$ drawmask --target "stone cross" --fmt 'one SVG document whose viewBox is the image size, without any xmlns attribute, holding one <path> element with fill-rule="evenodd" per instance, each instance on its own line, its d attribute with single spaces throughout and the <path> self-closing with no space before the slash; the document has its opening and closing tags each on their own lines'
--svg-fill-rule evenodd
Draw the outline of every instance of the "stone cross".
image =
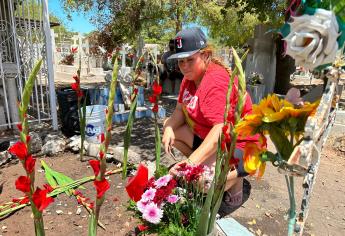
<svg viewBox="0 0 345 236">
<path fill-rule="evenodd" d="M 79 34 L 78 35 L 74 35 L 71 39 L 73 40 L 72 48 L 73 47 L 79 46 L 77 44 L 77 40 L 79 40 Z"/>
<path fill-rule="evenodd" d="M 120 52 L 122 56 L 122 67 L 121 65 L 122 68 L 126 67 L 126 56 L 127 52 L 125 46 L 126 45 L 122 45 L 122 48 Z"/>
</svg>

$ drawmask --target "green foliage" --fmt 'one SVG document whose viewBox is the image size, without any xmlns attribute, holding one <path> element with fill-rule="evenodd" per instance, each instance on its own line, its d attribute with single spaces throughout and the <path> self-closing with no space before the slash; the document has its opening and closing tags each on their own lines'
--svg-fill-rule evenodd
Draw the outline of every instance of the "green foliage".
<svg viewBox="0 0 345 236">
<path fill-rule="evenodd" d="M 195 234 L 193 232 L 189 231 L 186 229 L 174 224 L 169 224 L 169 226 L 165 228 L 164 229 L 159 235 L 162 236 L 169 236 L 173 235 L 178 236 L 194 236 Z"/>
<path fill-rule="evenodd" d="M 235 0 L 228 0 L 224 8 L 227 9 L 232 7 L 240 10 L 237 12 L 240 22 L 244 18 L 246 13 L 250 14 L 257 15 L 259 20 L 262 22 L 268 23 L 276 26 L 281 24 L 284 20 L 284 12 L 286 0 L 239 0 L 241 1 Z"/>
<path fill-rule="evenodd" d="M 237 16 L 237 12 L 242 8 L 228 8 L 224 9 L 213 2 L 209 2 L 204 4 L 200 6 L 201 10 L 199 20 L 200 24 L 205 26 L 209 31 L 209 36 L 215 40 L 219 44 L 229 46 L 242 46 L 249 38 L 253 37 L 254 33 L 254 29 L 255 25 L 259 23 L 259 21 L 256 16 L 256 14 L 251 14 L 245 13 L 239 25 L 240 18 Z"/>
</svg>

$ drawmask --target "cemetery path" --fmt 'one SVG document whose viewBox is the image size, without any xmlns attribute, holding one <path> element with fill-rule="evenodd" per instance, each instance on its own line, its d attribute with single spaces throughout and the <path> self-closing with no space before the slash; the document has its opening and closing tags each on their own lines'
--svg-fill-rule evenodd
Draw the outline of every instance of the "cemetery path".
<svg viewBox="0 0 345 236">
<path fill-rule="evenodd" d="M 316 183 L 311 200 L 309 216 L 307 221 L 304 235 L 329 235 L 336 236 L 345 235 L 345 179 L 344 175 L 345 161 L 345 153 L 335 150 L 333 146 L 334 140 L 330 137 L 323 151 L 321 163 L 317 176 Z M 288 208 L 288 196 L 284 178 L 275 168 L 268 164 L 264 177 L 258 181 L 250 176 L 246 178 L 251 186 L 251 190 L 248 200 L 238 209 L 230 215 L 257 235 L 286 235 L 287 222 L 284 217 Z M 55 200 L 44 212 L 44 219 L 47 236 L 76 235 L 87 235 L 88 214 L 85 209 L 81 207 L 81 212 L 77 215 L 78 207 L 76 199 L 61 193 Z M 128 197 L 124 189 L 125 182 L 121 179 L 120 175 L 112 175 L 109 179 L 111 187 L 106 195 L 107 199 L 102 207 L 100 219 L 107 229 L 106 231 L 99 228 L 99 235 L 113 235 L 120 236 L 125 235 L 133 229 L 138 223 L 126 209 Z M 152 160 L 154 156 L 154 148 L 153 119 L 142 119 L 135 121 L 134 126 L 131 150 L 137 153 L 142 160 Z M 76 159 L 78 155 L 66 152 L 57 156 L 41 158 L 47 162 L 54 170 L 59 171 L 75 179 L 94 174 L 87 162 L 82 163 Z M 26 207 L 0 222 L 0 235 L 6 236 L 19 235 L 33 235 L 34 231 L 30 208 Z M 0 180 L 6 180 L 0 198 L 0 204 L 8 201 L 13 198 L 22 196 L 21 192 L 15 190 L 14 183 L 17 177 L 24 174 L 21 163 L 11 163 L 0 170 Z M 116 124 L 113 130 L 112 145 L 122 145 L 125 124 Z M 95 191 L 92 183 L 86 183 L 86 190 L 81 190 L 85 196 L 94 199 Z M 302 191 L 301 184 L 303 179 L 297 179 L 295 184 L 299 208 Z M 175 103 L 171 100 L 163 100 L 164 106 L 170 115 Z M 45 182 L 43 171 L 36 172 L 37 185 L 41 185 Z M 162 159 L 167 165 L 172 162 L 166 156 Z M 108 164 L 109 169 L 113 169 L 116 165 Z"/>
</svg>

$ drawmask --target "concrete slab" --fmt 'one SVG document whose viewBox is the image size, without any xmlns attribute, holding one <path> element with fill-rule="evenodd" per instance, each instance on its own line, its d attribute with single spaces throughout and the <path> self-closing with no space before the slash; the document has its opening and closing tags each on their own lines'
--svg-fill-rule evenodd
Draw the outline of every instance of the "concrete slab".
<svg viewBox="0 0 345 236">
<path fill-rule="evenodd" d="M 216 221 L 217 224 L 222 231 L 223 231 L 224 235 L 229 236 L 255 236 L 249 230 L 234 219 L 230 217 L 228 218 L 222 218 Z"/>
</svg>

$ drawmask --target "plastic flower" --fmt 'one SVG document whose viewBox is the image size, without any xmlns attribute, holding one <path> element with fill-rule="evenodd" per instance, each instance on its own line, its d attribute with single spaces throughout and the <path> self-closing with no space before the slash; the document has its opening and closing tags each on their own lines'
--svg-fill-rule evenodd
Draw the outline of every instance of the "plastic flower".
<svg viewBox="0 0 345 236">
<path fill-rule="evenodd" d="M 180 196 L 174 195 L 170 195 L 167 197 L 167 201 L 172 204 L 176 203 L 180 198 L 178 197 Z"/>
<path fill-rule="evenodd" d="M 162 186 L 167 186 L 167 185 L 172 178 L 173 177 L 169 174 L 164 176 L 163 176 L 159 178 L 159 179 L 154 182 L 156 183 L 154 183 L 157 188 L 164 187 Z"/>
<path fill-rule="evenodd" d="M 141 198 L 141 201 L 147 202 L 153 200 L 155 196 L 156 190 L 157 189 L 151 188 L 150 188 L 144 192 Z"/>
<path fill-rule="evenodd" d="M 41 189 L 37 187 L 37 188 L 32 197 L 32 199 L 37 209 L 41 212 L 52 202 L 55 200 L 51 197 L 47 197 L 47 193 L 48 191 L 46 189 L 42 190 Z"/>
<path fill-rule="evenodd" d="M 148 183 L 148 171 L 147 167 L 142 164 L 139 164 L 137 172 L 135 176 L 131 178 L 129 178 L 129 180 L 126 186 L 126 190 L 130 198 L 136 202 L 140 200 L 143 193 Z"/>
<path fill-rule="evenodd" d="M 30 192 L 30 187 L 31 181 L 29 177 L 25 176 L 20 176 L 15 182 L 16 189 L 25 193 Z"/>
<path fill-rule="evenodd" d="M 244 158 L 243 156 L 244 164 L 244 169 L 248 174 L 253 175 L 258 171 L 258 178 L 262 177 L 264 173 L 266 164 L 265 162 L 261 161 L 260 155 L 263 151 L 263 148 L 259 147 L 256 143 L 246 143 L 245 147 L 244 148 Z"/>
<path fill-rule="evenodd" d="M 16 156 L 21 160 L 23 160 L 27 157 L 28 153 L 27 147 L 26 146 L 24 142 L 18 141 L 8 149 L 9 153 Z"/>
<path fill-rule="evenodd" d="M 333 12 L 323 9 L 316 9 L 314 15 L 305 14 L 297 17 L 293 17 L 293 22 L 290 23 L 291 31 L 288 36 L 284 39 L 287 43 L 287 48 L 286 53 L 295 59 L 295 64 L 302 66 L 308 69 L 313 69 L 318 66 L 323 64 L 332 63 L 335 61 L 338 48 L 337 39 L 339 35 L 339 26 L 336 18 Z"/>
<path fill-rule="evenodd" d="M 106 179 L 102 179 L 104 180 L 96 180 L 94 181 L 94 185 L 96 189 L 97 193 L 97 197 L 98 199 L 102 198 L 105 193 L 110 187 L 110 185 Z"/>
<path fill-rule="evenodd" d="M 163 210 L 159 208 L 158 207 L 156 204 L 151 202 L 146 207 L 143 213 L 143 219 L 144 219 L 153 224 L 158 224 L 163 216 Z"/>
<path fill-rule="evenodd" d="M 89 160 L 89 163 L 92 168 L 94 172 L 95 176 L 99 176 L 98 175 L 100 171 L 100 161 L 98 160 Z"/>
<path fill-rule="evenodd" d="M 31 155 L 25 159 L 24 169 L 25 167 L 25 169 L 28 173 L 32 173 L 35 167 L 35 163 L 36 159 L 31 156 L 33 155 Z"/>
</svg>

